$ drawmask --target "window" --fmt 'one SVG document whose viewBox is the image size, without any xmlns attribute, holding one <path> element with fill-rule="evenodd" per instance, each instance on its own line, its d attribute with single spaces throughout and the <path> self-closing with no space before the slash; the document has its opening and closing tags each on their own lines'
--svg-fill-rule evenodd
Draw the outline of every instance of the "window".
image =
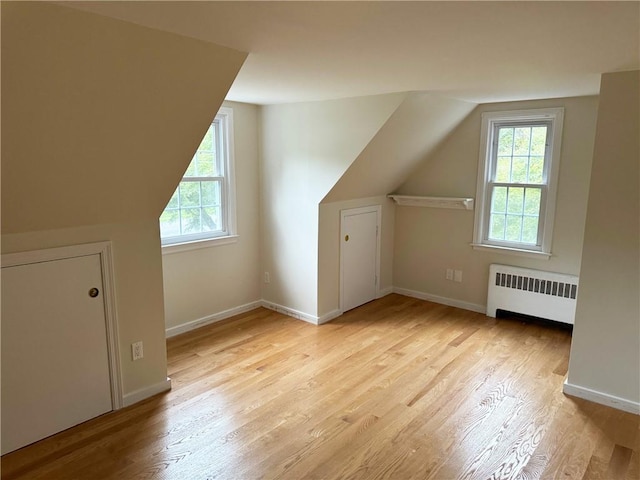
<svg viewBox="0 0 640 480">
<path fill-rule="evenodd" d="M 235 234 L 235 208 L 234 204 L 232 110 L 228 108 L 222 108 L 209 127 L 183 177 L 160 218 L 160 231 L 163 246 L 208 240 L 207 245 L 223 239 L 227 240 Z"/>
<path fill-rule="evenodd" d="M 551 239 L 553 226 L 563 115 L 563 108 L 483 113 L 482 118 L 482 137 L 478 178 L 474 241 L 474 247 L 502 248 L 518 252 L 550 256 Z"/>
</svg>

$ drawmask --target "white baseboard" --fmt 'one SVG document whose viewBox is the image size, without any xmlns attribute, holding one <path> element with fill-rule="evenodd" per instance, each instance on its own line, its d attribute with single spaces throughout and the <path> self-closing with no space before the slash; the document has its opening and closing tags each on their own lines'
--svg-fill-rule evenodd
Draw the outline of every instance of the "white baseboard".
<svg viewBox="0 0 640 480">
<path fill-rule="evenodd" d="M 261 305 L 266 308 L 291 317 L 302 320 L 315 325 L 319 325 L 320 318 L 316 316 L 312 315 L 265 300 L 261 300 Z"/>
<path fill-rule="evenodd" d="M 565 380 L 563 387 L 563 392 L 568 395 L 584 399 L 596 403 L 608 406 L 620 410 L 638 415 L 640 415 L 640 403 L 625 399 L 601 392 L 569 383 Z"/>
<path fill-rule="evenodd" d="M 320 325 L 328 322 L 343 314 L 342 310 L 336 309 L 319 317 L 304 312 L 268 301 L 264 300 L 258 300 L 217 313 L 166 329 L 166 337 L 169 338 L 228 318 L 254 309 L 261 306 L 294 318 L 302 320 L 315 325 Z M 379 291 L 377 298 L 381 298 L 392 293 L 396 293 L 442 304 L 482 313 L 486 312 L 485 306 L 416 291 L 390 286 Z"/>
<path fill-rule="evenodd" d="M 209 324 L 215 323 L 233 316 L 250 311 L 261 306 L 262 302 L 258 300 L 214 314 L 191 321 L 185 323 L 177 326 L 171 327 L 166 329 L 166 337 L 168 338 L 196 329 Z"/>
<path fill-rule="evenodd" d="M 318 325 L 326 323 L 342 315 L 344 313 L 340 310 L 339 309 L 332 311 L 319 317 L 318 321 Z"/>
<path fill-rule="evenodd" d="M 486 306 L 463 301 L 422 292 L 415 291 L 403 288 L 393 287 L 393 292 L 398 294 L 416 298 L 455 307 L 480 313 L 486 314 Z"/>
<path fill-rule="evenodd" d="M 394 293 L 394 287 L 392 286 L 381 289 L 380 289 L 376 298 L 381 298 L 388 295 L 392 293 Z"/>
<path fill-rule="evenodd" d="M 167 376 L 166 380 L 158 383 L 135 391 L 124 395 L 122 404 L 124 408 L 134 404 L 146 399 L 157 394 L 167 391 L 171 390 L 171 380 Z"/>
</svg>

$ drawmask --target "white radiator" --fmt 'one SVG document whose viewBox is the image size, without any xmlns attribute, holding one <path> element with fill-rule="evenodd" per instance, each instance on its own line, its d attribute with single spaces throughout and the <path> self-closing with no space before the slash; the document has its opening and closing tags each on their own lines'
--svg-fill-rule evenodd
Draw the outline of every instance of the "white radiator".
<svg viewBox="0 0 640 480">
<path fill-rule="evenodd" d="M 542 318 L 570 324 L 574 323 L 579 278 L 575 276 L 495 264 L 491 264 L 490 270 L 487 305 L 487 315 L 494 318 L 498 309 Z"/>
</svg>

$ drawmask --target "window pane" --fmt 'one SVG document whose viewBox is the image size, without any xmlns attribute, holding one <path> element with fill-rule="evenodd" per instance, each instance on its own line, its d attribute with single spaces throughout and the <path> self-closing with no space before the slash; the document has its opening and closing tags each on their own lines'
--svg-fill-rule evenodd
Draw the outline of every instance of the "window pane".
<svg viewBox="0 0 640 480">
<path fill-rule="evenodd" d="M 215 176 L 214 157 L 213 152 L 197 152 L 197 176 L 203 177 L 204 176 Z"/>
<path fill-rule="evenodd" d="M 181 222 L 182 234 L 200 233 L 202 230 L 201 225 L 200 212 L 200 208 L 182 208 L 181 211 Z"/>
<path fill-rule="evenodd" d="M 531 217 L 528 216 L 523 218 L 522 242 L 533 244 L 537 244 L 538 226 L 538 222 L 539 218 L 537 216 Z"/>
<path fill-rule="evenodd" d="M 179 187 L 180 193 L 180 204 L 182 208 L 189 207 L 200 206 L 200 191 L 198 182 L 181 182 Z"/>
<path fill-rule="evenodd" d="M 500 128 L 498 138 L 498 155 L 501 156 L 503 155 L 510 156 L 512 155 L 513 141 L 513 136 L 514 128 Z"/>
<path fill-rule="evenodd" d="M 180 215 L 178 210 L 172 210 L 166 209 L 162 214 L 160 218 L 160 229 L 162 237 L 171 236 L 175 236 L 180 234 Z"/>
<path fill-rule="evenodd" d="M 511 182 L 516 183 L 526 183 L 527 179 L 527 175 L 528 157 L 514 157 L 512 164 Z"/>
<path fill-rule="evenodd" d="M 529 150 L 530 144 L 531 127 L 520 127 L 514 129 L 514 155 L 529 155 L 530 149 Z"/>
<path fill-rule="evenodd" d="M 217 152 L 218 145 L 216 140 L 218 139 L 221 133 L 221 129 L 220 125 L 218 121 L 214 121 L 210 127 L 209 131 L 211 132 L 213 140 L 212 148 L 211 149 L 214 153 L 218 153 Z"/>
<path fill-rule="evenodd" d="M 170 209 L 179 207 L 179 188 L 176 188 L 176 190 L 170 200 L 166 207 L 166 208 Z"/>
<path fill-rule="evenodd" d="M 544 155 L 546 147 L 547 126 L 532 127 L 531 146 L 531 155 Z"/>
<path fill-rule="evenodd" d="M 196 163 L 196 157 L 194 154 L 194 157 L 191 161 L 185 172 L 184 177 L 191 177 L 196 176 L 196 168 L 197 170 Z"/>
<path fill-rule="evenodd" d="M 498 156 L 497 161 L 495 179 L 496 182 L 509 182 L 511 174 L 511 156 Z"/>
<path fill-rule="evenodd" d="M 215 136 L 216 128 L 212 125 L 211 125 L 203 138 L 198 149 L 185 173 L 184 177 L 203 176 L 209 176 L 216 175 L 215 160 L 215 146 L 216 148 Z"/>
<path fill-rule="evenodd" d="M 491 217 L 490 227 L 489 238 L 493 240 L 504 240 L 505 232 L 505 215 L 500 215 L 492 214 Z"/>
<path fill-rule="evenodd" d="M 540 156 L 531 156 L 529 164 L 529 168 L 528 183 L 536 183 L 540 184 L 543 183 L 543 173 L 544 157 Z"/>
<path fill-rule="evenodd" d="M 211 125 L 204 136 L 198 149 L 200 151 L 213 151 L 214 147 L 214 132 L 213 125 Z"/>
<path fill-rule="evenodd" d="M 540 213 L 541 194 L 541 190 L 537 188 L 527 188 L 525 194 L 524 209 L 524 213 L 528 215 L 539 215 Z"/>
<path fill-rule="evenodd" d="M 213 155 L 213 165 L 214 175 L 221 176 L 225 175 L 223 164 L 223 158 L 226 154 L 220 149 L 221 137 L 223 134 L 223 130 L 219 123 L 215 123 L 211 126 L 213 134 L 214 142 L 212 151 Z"/>
<path fill-rule="evenodd" d="M 221 206 L 221 192 L 220 183 L 217 181 L 212 181 L 210 182 L 201 182 L 202 194 L 202 206 Z"/>
<path fill-rule="evenodd" d="M 202 209 L 202 224 L 203 232 L 217 231 L 222 230 L 222 226 L 221 209 L 217 207 L 206 207 Z"/>
<path fill-rule="evenodd" d="M 507 204 L 507 187 L 495 187 L 493 191 L 492 205 L 491 209 L 491 213 L 505 213 Z"/>
<path fill-rule="evenodd" d="M 520 187 L 508 187 L 508 193 L 507 212 L 511 214 L 517 214 L 521 215 L 523 212 L 524 192 L 524 188 Z"/>
<path fill-rule="evenodd" d="M 522 217 L 514 215 L 507 215 L 506 232 L 505 239 L 508 241 L 519 242 L 521 238 L 522 222 Z"/>
</svg>

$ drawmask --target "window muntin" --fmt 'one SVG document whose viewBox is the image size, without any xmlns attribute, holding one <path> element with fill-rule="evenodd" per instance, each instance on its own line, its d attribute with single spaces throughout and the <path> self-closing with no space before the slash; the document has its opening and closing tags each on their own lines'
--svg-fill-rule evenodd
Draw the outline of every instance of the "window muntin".
<svg viewBox="0 0 640 480">
<path fill-rule="evenodd" d="M 167 205 L 160 218 L 161 244 L 166 245 L 212 239 L 233 235 L 234 218 L 232 189 L 233 185 L 232 179 L 233 163 L 231 144 L 231 110 L 223 108 L 208 128 L 182 179 Z"/>
<path fill-rule="evenodd" d="M 474 245 L 497 247 L 550 254 L 551 235 L 553 224 L 563 109 L 551 109 L 483 114 L 482 139 L 477 198 L 476 222 L 474 236 Z"/>
</svg>

